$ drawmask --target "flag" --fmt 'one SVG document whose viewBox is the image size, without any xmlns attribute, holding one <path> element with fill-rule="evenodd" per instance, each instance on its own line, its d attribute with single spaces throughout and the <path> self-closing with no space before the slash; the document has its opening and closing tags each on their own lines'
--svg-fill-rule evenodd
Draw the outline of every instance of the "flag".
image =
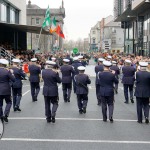
<svg viewBox="0 0 150 150">
<path fill-rule="evenodd" d="M 59 25 L 58 25 L 56 29 L 56 32 L 60 37 L 65 38 L 65 37 Z"/>
<path fill-rule="evenodd" d="M 57 27 L 56 26 L 56 20 L 54 16 L 50 30 L 50 34 L 51 33 L 55 32 Z"/>
<path fill-rule="evenodd" d="M 42 28 L 49 27 L 51 22 L 50 17 L 50 12 L 49 5 L 46 11 L 45 18 L 45 19 L 42 25 Z"/>
</svg>

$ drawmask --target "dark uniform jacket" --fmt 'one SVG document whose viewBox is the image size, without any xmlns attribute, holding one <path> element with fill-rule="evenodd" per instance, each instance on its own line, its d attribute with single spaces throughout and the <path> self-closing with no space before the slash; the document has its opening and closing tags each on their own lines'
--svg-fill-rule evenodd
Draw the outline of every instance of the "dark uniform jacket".
<svg viewBox="0 0 150 150">
<path fill-rule="evenodd" d="M 76 94 L 88 94 L 88 89 L 87 84 L 90 84 L 91 82 L 91 80 L 90 80 L 88 75 L 84 74 L 79 74 L 74 77 L 75 78 L 76 86 Z"/>
<path fill-rule="evenodd" d="M 74 72 L 74 70 L 72 66 L 70 65 L 63 65 L 63 67 L 62 65 L 60 69 L 62 73 L 62 83 L 72 83 L 72 75 Z"/>
<path fill-rule="evenodd" d="M 81 63 L 77 60 L 73 62 L 72 65 L 74 67 L 74 71 L 73 76 L 77 75 L 78 73 L 79 75 L 78 67 L 83 65 L 81 64 L 83 63 Z"/>
<path fill-rule="evenodd" d="M 132 66 L 124 66 L 122 69 L 123 75 L 122 82 L 123 84 L 127 84 L 131 85 L 134 84 L 135 78 L 135 71 L 136 71 L 134 67 Z"/>
<path fill-rule="evenodd" d="M 96 79 L 96 84 L 99 84 L 98 80 L 99 82 L 98 78 L 98 74 L 99 72 L 103 72 L 104 70 L 104 66 L 102 65 L 98 65 L 96 66 L 95 67 Z"/>
<path fill-rule="evenodd" d="M 40 82 L 40 76 L 39 76 L 41 73 L 41 68 L 39 66 L 35 65 L 29 65 L 29 70 L 30 74 L 29 81 L 32 82 Z"/>
<path fill-rule="evenodd" d="M 0 68 L 0 95 L 11 95 L 11 90 L 10 81 L 14 82 L 15 81 L 15 77 L 12 75 L 10 71 L 4 68 Z"/>
<path fill-rule="evenodd" d="M 108 71 L 103 71 L 103 72 L 99 74 L 99 78 L 100 88 L 100 95 L 103 96 L 114 96 L 114 87 L 113 86 L 115 82 L 117 84 L 118 83 L 118 79 L 115 78 L 115 75 Z"/>
<path fill-rule="evenodd" d="M 61 77 L 60 79 L 59 74 L 51 69 L 45 69 L 43 70 L 42 71 L 42 77 L 44 82 L 43 93 L 44 96 L 49 96 L 53 97 L 54 96 L 58 96 L 58 88 L 57 83 L 61 83 Z"/>
<path fill-rule="evenodd" d="M 136 83 L 135 96 L 137 97 L 146 98 L 150 97 L 150 72 L 144 71 L 138 71 L 136 74 Z"/>
<path fill-rule="evenodd" d="M 25 73 L 23 73 L 22 69 L 15 67 L 10 68 L 14 71 L 15 80 L 16 81 L 12 83 L 12 87 L 15 88 L 21 88 L 22 86 L 22 79 L 26 78 L 25 77 Z"/>
<path fill-rule="evenodd" d="M 116 74 L 117 78 L 120 73 L 119 67 L 114 65 L 110 67 L 110 71 L 111 70 L 115 71 L 115 76 Z"/>
</svg>

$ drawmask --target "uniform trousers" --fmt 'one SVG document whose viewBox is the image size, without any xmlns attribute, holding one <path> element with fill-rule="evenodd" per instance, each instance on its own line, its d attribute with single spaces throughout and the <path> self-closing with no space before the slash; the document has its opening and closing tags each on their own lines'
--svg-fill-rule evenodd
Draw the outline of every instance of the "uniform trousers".
<svg viewBox="0 0 150 150">
<path fill-rule="evenodd" d="M 73 88 L 75 94 L 76 92 L 76 83 L 73 77 Z"/>
<path fill-rule="evenodd" d="M 143 109 L 145 118 L 149 118 L 149 98 L 142 98 L 136 97 L 137 105 L 137 117 L 139 122 L 142 122 L 143 115 L 141 114 L 143 114 L 142 111 Z"/>
<path fill-rule="evenodd" d="M 126 102 L 128 102 L 129 98 L 128 97 L 128 90 L 129 88 L 130 98 L 131 99 L 133 99 L 133 84 L 129 85 L 130 84 L 124 84 L 124 94 Z"/>
<path fill-rule="evenodd" d="M 48 118 L 55 117 L 56 116 L 56 112 L 58 107 L 58 96 L 44 96 L 45 104 L 45 116 Z M 51 109 L 51 105 L 52 103 L 52 107 Z"/>
<path fill-rule="evenodd" d="M 82 109 L 87 107 L 88 99 L 88 95 L 86 94 L 77 94 L 77 102 L 79 110 L 83 110 Z"/>
<path fill-rule="evenodd" d="M 20 105 L 20 103 L 22 95 L 22 88 L 14 88 L 12 89 L 13 93 L 13 108 L 21 106 Z"/>
<path fill-rule="evenodd" d="M 31 94 L 33 99 L 38 96 L 38 95 L 40 91 L 40 87 L 39 82 L 30 82 L 31 88 Z"/>
<path fill-rule="evenodd" d="M 1 118 L 4 114 L 4 116 L 9 116 L 9 113 L 12 105 L 11 96 L 12 95 L 0 95 L 0 116 Z M 3 99 L 5 99 L 6 105 L 4 113 L 3 112 Z"/>
<path fill-rule="evenodd" d="M 96 84 L 96 93 L 98 104 L 102 104 L 101 103 L 100 90 L 100 85 L 98 84 Z"/>
<path fill-rule="evenodd" d="M 108 104 L 109 114 L 109 119 L 113 117 L 114 103 L 114 96 L 101 96 L 102 104 L 102 108 L 103 120 L 107 120 L 107 106 Z"/>
<path fill-rule="evenodd" d="M 65 101 L 71 100 L 70 99 L 72 87 L 72 83 L 62 83 L 63 94 L 64 100 Z"/>
</svg>

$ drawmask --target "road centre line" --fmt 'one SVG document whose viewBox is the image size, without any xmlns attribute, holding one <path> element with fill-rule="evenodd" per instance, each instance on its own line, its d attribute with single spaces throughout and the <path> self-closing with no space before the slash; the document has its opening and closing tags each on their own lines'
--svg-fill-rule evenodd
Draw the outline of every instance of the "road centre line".
<svg viewBox="0 0 150 150">
<path fill-rule="evenodd" d="M 88 118 L 90 119 L 86 118 L 88 119 L 84 118 L 56 118 L 57 120 L 61 120 L 76 121 L 103 121 L 103 119 L 96 119 Z M 45 118 L 41 117 L 12 117 L 8 119 L 12 120 L 45 120 Z M 135 122 L 138 120 L 133 120 L 119 119 L 114 119 L 114 121 L 121 122 Z"/>
<path fill-rule="evenodd" d="M 30 92 L 30 90 L 29 90 L 25 92 L 22 96 L 24 96 Z"/>
<path fill-rule="evenodd" d="M 56 142 L 71 143 L 107 143 L 122 144 L 150 144 L 150 141 L 121 141 L 105 140 L 87 140 L 71 139 L 39 139 L 23 138 L 3 138 L 0 140 L 5 141 L 15 141 L 30 142 Z"/>
</svg>

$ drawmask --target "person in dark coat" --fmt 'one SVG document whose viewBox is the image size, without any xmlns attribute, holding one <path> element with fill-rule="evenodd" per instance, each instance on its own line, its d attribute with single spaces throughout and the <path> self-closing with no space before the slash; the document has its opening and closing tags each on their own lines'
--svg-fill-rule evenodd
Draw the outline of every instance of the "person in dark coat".
<svg viewBox="0 0 150 150">
<path fill-rule="evenodd" d="M 118 80 L 119 82 L 119 77 L 120 71 L 118 65 L 117 67 L 117 62 L 116 61 L 112 61 L 112 67 L 111 65 L 110 70 L 115 71 L 115 76 Z M 118 92 L 118 83 L 114 85 L 116 86 L 114 87 L 116 95 Z"/>
<path fill-rule="evenodd" d="M 77 75 L 75 75 L 74 79 L 75 77 L 76 87 L 77 100 L 79 111 L 80 114 L 85 113 L 86 113 L 86 111 L 88 100 L 88 89 L 87 84 L 91 84 L 91 80 L 90 80 L 88 75 L 84 74 L 85 70 L 85 67 L 84 66 L 80 66 L 79 68 L 78 66 L 79 74 Z"/>
<path fill-rule="evenodd" d="M 95 82 L 96 90 L 97 101 L 97 105 L 99 105 L 100 107 L 101 103 L 101 99 L 99 89 L 100 91 L 100 85 L 98 81 L 100 81 L 98 79 L 98 75 L 101 71 L 102 73 L 104 69 L 103 63 L 104 59 L 103 58 L 99 58 L 98 60 L 98 64 L 99 65 L 95 66 L 96 80 Z"/>
<path fill-rule="evenodd" d="M 13 75 L 13 70 L 10 69 L 9 71 L 6 67 L 9 63 L 6 59 L 0 59 L 0 116 L 1 120 L 6 121 L 4 122 L 8 123 L 8 118 L 12 103 L 11 98 L 11 88 L 10 81 L 14 82 L 15 80 L 14 73 Z M 6 105 L 5 110 L 3 113 L 3 99 L 5 99 Z"/>
<path fill-rule="evenodd" d="M 100 91 L 101 98 L 102 102 L 102 107 L 103 121 L 106 122 L 107 120 L 107 106 L 108 104 L 109 112 L 109 118 L 110 122 L 113 122 L 113 118 L 114 102 L 114 87 L 113 85 L 118 83 L 118 79 L 115 76 L 114 71 L 113 74 L 110 70 L 110 66 L 112 65 L 111 62 L 107 61 L 103 61 L 104 69 L 104 71 L 99 74 Z"/>
<path fill-rule="evenodd" d="M 123 75 L 122 82 L 124 86 L 124 91 L 125 101 L 124 103 L 128 104 L 129 100 L 128 95 L 128 90 L 129 88 L 130 96 L 131 103 L 134 103 L 133 96 L 133 89 L 135 78 L 135 71 L 136 71 L 134 67 L 132 66 L 131 65 L 131 61 L 129 60 L 125 60 L 125 65 L 122 69 L 122 70 Z"/>
<path fill-rule="evenodd" d="M 79 74 L 79 70 L 77 68 L 80 66 L 82 66 L 82 64 L 83 63 L 79 62 L 78 57 L 74 57 L 73 60 L 74 60 L 72 64 L 73 68 L 74 68 L 74 72 L 72 77 L 73 83 L 73 89 L 75 94 L 76 92 L 76 83 L 74 79 L 74 76 Z"/>
<path fill-rule="evenodd" d="M 31 59 L 32 63 L 33 64 L 29 65 L 29 71 L 30 75 L 29 79 L 31 88 L 31 92 L 32 100 L 33 102 L 37 101 L 37 98 L 40 91 L 40 78 L 41 70 L 40 65 L 39 67 L 36 63 L 37 59 L 35 58 L 33 58 Z"/>
<path fill-rule="evenodd" d="M 140 67 L 140 71 L 136 72 L 136 84 L 135 93 L 137 105 L 137 115 L 138 121 L 136 122 L 141 123 L 142 123 L 143 117 L 142 108 L 144 112 L 145 122 L 145 123 L 149 123 L 149 105 L 150 89 L 150 72 L 147 72 L 146 69 L 147 65 L 148 67 L 148 63 L 146 62 L 140 62 L 139 64 L 141 68 Z"/>
<path fill-rule="evenodd" d="M 55 123 L 55 119 L 56 113 L 58 106 L 59 97 L 58 92 L 58 88 L 57 83 L 61 83 L 61 77 L 60 79 L 59 74 L 54 68 L 56 63 L 51 61 L 46 61 L 46 67 L 43 71 L 42 69 L 42 78 L 44 82 L 43 91 L 44 98 L 45 102 L 45 111 L 46 119 L 48 123 L 52 121 L 54 123 Z M 53 105 L 51 109 L 51 104 Z"/>
<path fill-rule="evenodd" d="M 13 59 L 12 62 L 13 62 L 13 66 L 10 68 L 13 70 L 15 78 L 15 82 L 12 83 L 13 100 L 13 107 L 14 111 L 21 111 L 20 107 L 20 103 L 22 95 L 22 80 L 25 79 L 26 75 L 25 74 L 19 66 L 20 60 L 18 59 Z"/>
<path fill-rule="evenodd" d="M 72 66 L 70 65 L 69 64 L 70 60 L 68 59 L 63 59 L 64 64 L 65 65 L 61 66 L 60 70 L 62 74 L 62 88 L 63 92 L 64 102 L 70 102 L 70 98 L 72 89 L 72 76 L 74 72 L 74 70 Z"/>
</svg>

